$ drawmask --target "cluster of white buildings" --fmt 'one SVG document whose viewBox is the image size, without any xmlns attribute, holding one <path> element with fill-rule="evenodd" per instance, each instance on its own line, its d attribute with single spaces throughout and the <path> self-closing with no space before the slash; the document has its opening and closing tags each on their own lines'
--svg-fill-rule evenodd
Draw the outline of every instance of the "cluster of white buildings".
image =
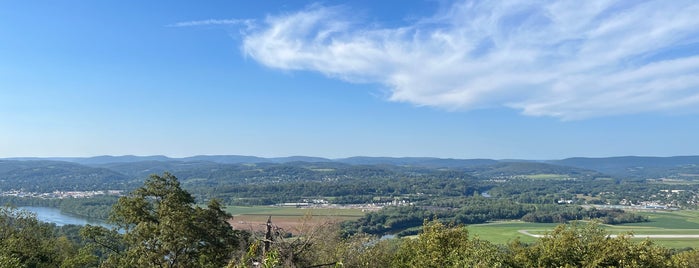
<svg viewBox="0 0 699 268">
<path fill-rule="evenodd" d="M 376 202 L 364 204 L 332 204 L 328 201 L 324 199 L 304 199 L 303 202 L 280 203 L 273 206 L 304 208 L 326 208 L 349 209 L 361 209 L 364 211 L 375 211 L 379 210 L 384 207 L 389 206 L 411 206 L 415 204 L 407 200 L 401 200 L 395 199 L 391 201 L 383 202 Z"/>
<path fill-rule="evenodd" d="M 33 198 L 54 199 L 75 198 L 89 198 L 97 196 L 104 196 L 109 195 L 114 196 L 118 196 L 122 195 L 123 191 L 121 190 L 111 190 L 89 191 L 56 191 L 49 193 L 26 192 L 19 190 L 12 190 L 10 191 L 0 192 L 0 196 L 30 197 Z"/>
</svg>

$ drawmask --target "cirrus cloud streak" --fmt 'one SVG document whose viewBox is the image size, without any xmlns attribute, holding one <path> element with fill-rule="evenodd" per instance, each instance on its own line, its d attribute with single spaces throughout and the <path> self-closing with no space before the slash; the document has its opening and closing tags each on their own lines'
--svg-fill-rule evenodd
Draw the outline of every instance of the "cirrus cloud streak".
<svg viewBox="0 0 699 268">
<path fill-rule="evenodd" d="M 699 19 L 699 1 L 600 1 L 465 1 L 455 3 L 443 12 L 395 28 L 379 27 L 354 19 L 348 7 L 327 7 L 314 5 L 294 13 L 267 17 L 265 21 L 245 31 L 242 47 L 245 54 L 264 65 L 275 69 L 312 71 L 353 83 L 379 83 L 389 89 L 389 100 L 454 110 L 506 107 L 520 110 L 524 115 L 557 117 L 563 120 L 571 120 L 613 115 L 653 112 L 699 112 Z"/>
</svg>

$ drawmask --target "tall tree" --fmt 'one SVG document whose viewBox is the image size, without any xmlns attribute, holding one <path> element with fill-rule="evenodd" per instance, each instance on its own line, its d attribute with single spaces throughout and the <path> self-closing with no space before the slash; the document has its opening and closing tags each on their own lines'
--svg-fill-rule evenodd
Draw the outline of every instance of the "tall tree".
<svg viewBox="0 0 699 268">
<path fill-rule="evenodd" d="M 180 187 L 178 179 L 170 173 L 165 173 L 161 176 L 152 175 L 145 181 L 144 185 L 127 196 L 120 198 L 113 208 L 110 220 L 124 231 L 123 238 L 125 249 L 111 254 L 103 266 L 134 267 L 221 267 L 225 265 L 238 246 L 238 235 L 227 222 L 228 216 L 216 201 L 210 202 L 207 208 L 196 207 L 192 196 Z"/>
</svg>

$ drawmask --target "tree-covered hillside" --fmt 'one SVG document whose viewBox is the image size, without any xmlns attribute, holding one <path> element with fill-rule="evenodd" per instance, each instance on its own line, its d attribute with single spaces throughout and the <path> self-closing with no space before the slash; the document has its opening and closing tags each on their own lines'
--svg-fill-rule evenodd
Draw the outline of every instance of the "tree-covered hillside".
<svg viewBox="0 0 699 268">
<path fill-rule="evenodd" d="M 294 164 L 304 163 L 375 166 L 391 166 L 411 168 L 444 169 L 469 171 L 472 175 L 493 176 L 497 175 L 566 174 L 574 173 L 579 174 L 592 175 L 591 171 L 618 179 L 656 179 L 660 178 L 699 179 L 699 156 L 653 157 L 642 157 L 630 156 L 626 157 L 586 158 L 581 157 L 558 160 L 535 161 L 531 160 L 456 159 L 424 157 L 353 157 L 336 159 L 302 156 L 268 158 L 234 155 L 215 155 L 213 156 L 196 156 L 180 158 L 172 158 L 164 156 L 104 156 L 81 158 L 56 157 L 52 158 L 21 158 L 5 159 L 39 162 L 43 160 L 69 162 L 94 167 L 104 167 L 129 176 L 141 177 L 159 171 L 167 170 L 192 173 L 192 177 L 207 177 L 202 174 L 217 169 L 216 164 L 224 166 L 233 165 Z"/>
<path fill-rule="evenodd" d="M 693 179 L 699 179 L 699 156 L 650 157 L 624 156 L 626 157 L 590 158 L 571 158 L 549 162 L 553 164 L 582 168 L 594 170 L 619 178 L 650 179 L 667 177 L 676 178 L 680 178 L 687 177 Z"/>
<path fill-rule="evenodd" d="M 127 188 L 133 184 L 133 178 L 124 175 L 115 171 L 104 168 L 96 168 L 68 162 L 39 160 L 40 161 L 24 161 L 0 160 L 0 190 L 4 191 L 11 190 L 22 190 L 34 192 L 48 192 L 57 191 L 123 189 Z"/>
</svg>

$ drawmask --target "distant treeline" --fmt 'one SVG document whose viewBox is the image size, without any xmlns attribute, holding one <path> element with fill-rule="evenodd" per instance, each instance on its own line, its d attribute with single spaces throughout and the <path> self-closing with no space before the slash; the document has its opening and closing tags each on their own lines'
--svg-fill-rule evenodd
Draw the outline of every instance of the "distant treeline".
<svg viewBox="0 0 699 268">
<path fill-rule="evenodd" d="M 333 203 L 342 204 L 371 203 L 382 197 L 404 197 L 409 196 L 412 201 L 427 199 L 437 196 L 460 196 L 469 195 L 483 189 L 477 180 L 462 175 L 458 177 L 432 177 L 428 176 L 398 177 L 346 178 L 342 180 L 333 180 L 316 182 L 312 181 L 287 182 L 281 183 L 239 184 L 220 185 L 215 187 L 209 187 L 200 185 L 186 184 L 186 188 L 202 199 L 215 198 L 221 199 L 225 203 L 233 205 L 268 205 L 286 202 L 299 202 L 303 199 L 316 198 L 331 198 Z"/>
<path fill-rule="evenodd" d="M 504 199 L 494 199 L 479 197 L 472 197 L 468 198 L 451 199 L 428 202 L 429 206 L 407 206 L 387 207 L 379 211 L 367 213 L 364 217 L 352 222 L 344 223 L 343 228 L 346 234 L 365 233 L 378 235 L 389 234 L 396 234 L 400 236 L 416 234 L 425 219 L 431 219 L 456 224 L 477 224 L 497 220 L 521 220 L 529 222 L 548 223 L 564 223 L 574 220 L 595 220 L 608 224 L 616 224 L 648 221 L 646 217 L 641 216 L 618 209 L 603 210 L 594 208 L 586 209 L 576 205 L 546 205 L 524 204 L 515 203 Z"/>
</svg>

